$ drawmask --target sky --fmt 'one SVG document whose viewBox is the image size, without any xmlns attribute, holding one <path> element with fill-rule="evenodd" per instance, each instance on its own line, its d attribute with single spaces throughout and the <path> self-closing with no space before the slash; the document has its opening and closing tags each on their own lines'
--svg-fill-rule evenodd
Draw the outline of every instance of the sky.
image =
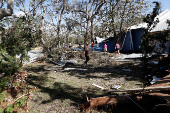
<svg viewBox="0 0 170 113">
<path fill-rule="evenodd" d="M 170 0 L 162 0 L 159 2 L 162 2 L 162 7 L 163 11 L 167 9 L 170 9 Z"/>
<path fill-rule="evenodd" d="M 154 2 L 152 1 L 157 1 L 162 3 L 161 7 L 161 11 L 165 11 L 166 9 L 170 9 L 170 0 L 145 0 L 147 1 Z M 21 15 L 25 14 L 24 13 L 20 11 L 18 11 L 18 8 L 14 7 L 14 14 L 18 16 Z M 25 2 L 26 8 L 28 8 L 29 2 L 31 0 L 26 0 L 26 4 Z M 153 8 L 154 7 L 150 8 L 149 12 L 150 11 L 151 12 Z M 68 1 L 72 1 L 74 0 L 70 0 Z M 6 8 L 6 4 L 5 7 L 3 8 Z"/>
<path fill-rule="evenodd" d="M 157 1 L 162 3 L 161 6 L 161 10 L 164 11 L 167 9 L 170 9 L 170 0 L 147 0 L 153 2 L 153 1 Z"/>
<path fill-rule="evenodd" d="M 167 9 L 170 9 L 170 0 L 146 0 L 148 1 L 152 1 L 150 2 L 157 1 L 162 3 L 161 7 L 161 11 L 163 11 Z M 18 15 L 23 14 L 22 12 L 15 10 L 14 9 L 14 14 Z M 29 2 L 29 0 L 26 0 L 27 3 L 28 1 L 28 3 L 25 4 L 27 5 L 29 4 Z M 149 9 L 152 11 L 153 8 Z M 73 0 L 69 0 L 71 1 Z M 27 6 L 25 6 L 27 7 L 29 6 Z"/>
</svg>

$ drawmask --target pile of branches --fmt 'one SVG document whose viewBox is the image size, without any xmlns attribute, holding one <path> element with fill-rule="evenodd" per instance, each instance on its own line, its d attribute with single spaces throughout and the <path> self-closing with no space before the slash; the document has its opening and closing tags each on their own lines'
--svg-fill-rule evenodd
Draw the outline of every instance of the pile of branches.
<svg viewBox="0 0 170 113">
<path fill-rule="evenodd" d="M 28 110 L 28 100 L 29 100 L 31 96 L 31 92 L 37 88 L 30 89 L 27 84 L 27 79 L 29 75 L 26 71 L 21 71 L 23 72 L 15 73 L 9 77 L 10 76 L 4 76 L 4 77 L 0 79 L 1 82 L 0 87 L 1 87 L 0 94 L 0 112 L 16 112 L 24 110 Z"/>
</svg>

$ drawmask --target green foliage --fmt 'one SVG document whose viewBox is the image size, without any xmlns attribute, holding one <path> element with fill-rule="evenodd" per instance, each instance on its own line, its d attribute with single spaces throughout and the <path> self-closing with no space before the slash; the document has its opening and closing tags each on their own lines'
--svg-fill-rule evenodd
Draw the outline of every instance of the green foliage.
<svg viewBox="0 0 170 113">
<path fill-rule="evenodd" d="M 26 101 L 25 97 L 20 98 L 22 99 L 17 100 L 14 104 L 14 108 L 17 107 L 19 107 L 25 105 Z"/>
<path fill-rule="evenodd" d="M 12 26 L 5 30 L 1 38 L 2 42 L 0 45 L 0 73 L 5 72 L 5 75 L 10 75 L 20 70 L 21 69 L 23 60 L 28 60 L 27 52 L 32 49 L 30 48 L 33 47 L 34 43 L 36 43 L 39 38 L 38 33 L 35 27 L 33 27 L 31 22 L 29 21 L 24 17 L 20 17 L 20 18 L 15 19 L 12 25 Z M 16 55 L 20 55 L 19 59 L 16 58 Z"/>
<path fill-rule="evenodd" d="M 9 105 L 10 106 L 7 106 L 6 110 L 5 108 L 5 113 L 13 113 L 13 107 Z"/>
<path fill-rule="evenodd" d="M 21 61 L 27 57 L 27 51 L 31 50 L 31 46 L 32 48 L 35 42 L 36 44 L 36 41 L 39 37 L 37 32 L 34 27 L 30 25 L 29 27 L 30 22 L 25 19 L 27 18 L 23 17 L 20 17 L 22 18 L 17 19 L 13 25 L 12 26 L 12 27 L 7 30 L 6 31 L 4 36 L 2 36 L 2 47 L 6 49 L 7 53 L 11 56 L 21 55 L 20 59 Z"/>
<path fill-rule="evenodd" d="M 3 113 L 3 109 L 1 107 L 0 109 L 0 113 Z"/>
<path fill-rule="evenodd" d="M 1 101 L 8 96 L 7 95 L 7 94 L 4 90 L 1 94 L 0 92 L 0 101 Z"/>
<path fill-rule="evenodd" d="M 156 40 L 159 41 L 163 42 L 164 43 L 168 40 L 170 39 L 169 36 L 170 38 L 170 34 L 169 30 L 167 30 L 163 32 L 150 33 L 149 31 L 151 31 L 156 25 L 159 21 L 158 17 L 156 20 L 155 17 L 159 14 L 160 6 L 158 2 L 152 2 L 156 4 L 155 7 L 154 9 L 153 7 L 153 11 L 152 13 L 147 15 L 144 19 L 144 22 L 148 23 L 148 26 L 146 30 L 145 29 L 145 33 L 142 38 L 141 48 L 143 56 L 142 60 L 143 62 L 144 69 L 146 68 L 147 64 L 147 62 L 150 54 L 151 56 L 152 52 L 152 51 L 154 48 L 153 49 L 154 45 L 153 47 L 149 46 L 149 42 L 152 41 Z M 169 22 L 168 20 L 167 22 Z"/>
<path fill-rule="evenodd" d="M 5 88 L 6 86 L 7 88 L 7 82 L 10 80 L 7 78 L 1 78 L 0 81 L 0 92 L 2 92 Z"/>
<path fill-rule="evenodd" d="M 5 74 L 6 75 L 10 75 L 14 73 L 20 69 L 22 65 L 20 61 L 19 63 L 19 61 L 15 59 L 16 58 L 6 53 L 5 49 L 0 49 L 2 50 L 0 54 L 0 59 L 1 57 L 0 62 L 1 60 L 0 65 L 0 70 L 1 74 L 3 71 Z"/>
<path fill-rule="evenodd" d="M 143 42 L 141 43 L 142 47 L 141 45 L 142 49 L 142 52 L 145 53 L 144 56 L 147 57 L 147 54 L 151 54 L 149 53 L 153 52 L 148 49 L 149 41 L 157 40 L 163 42 L 165 42 L 170 39 L 170 37 L 169 39 L 170 35 L 169 30 L 162 32 L 158 32 L 150 34 L 152 33 L 149 33 L 149 31 L 153 29 L 159 21 L 157 18 L 155 21 L 155 17 L 159 14 L 160 6 L 161 5 L 157 2 L 152 2 L 156 4 L 155 7 L 154 9 L 153 7 L 153 11 L 152 13 L 147 15 L 144 19 L 143 21 L 149 24 L 148 25 L 148 26 L 146 30 L 145 29 L 145 33 L 143 37 Z M 169 22 L 168 20 L 167 23 Z"/>
<path fill-rule="evenodd" d="M 19 84 L 19 82 L 15 83 L 13 83 L 13 87 L 17 87 Z"/>
<path fill-rule="evenodd" d="M 143 20 L 144 22 L 148 23 L 147 29 L 145 29 L 145 33 L 142 38 L 141 49 L 143 55 L 142 60 L 144 69 L 145 69 L 147 65 L 146 66 L 148 59 L 149 55 L 151 55 L 152 49 L 153 48 L 149 47 L 149 41 L 154 40 L 155 38 L 155 36 L 149 33 L 149 31 L 153 29 L 159 21 L 158 20 L 154 21 L 155 17 L 159 14 L 160 6 L 159 8 L 159 4 L 158 2 L 154 2 L 152 3 L 156 3 L 155 8 L 153 8 L 153 12 L 152 13 L 147 15 Z M 149 48 L 151 49 L 148 49 Z"/>
</svg>

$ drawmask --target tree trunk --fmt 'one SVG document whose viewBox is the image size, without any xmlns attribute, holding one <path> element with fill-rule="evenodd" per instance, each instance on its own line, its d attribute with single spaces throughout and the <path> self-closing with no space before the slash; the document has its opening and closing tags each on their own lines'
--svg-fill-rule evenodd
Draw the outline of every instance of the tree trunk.
<svg viewBox="0 0 170 113">
<path fill-rule="evenodd" d="M 11 16 L 13 13 L 14 4 L 14 0 L 8 0 L 7 5 L 7 9 L 5 9 L 1 8 L 0 11 L 0 20 L 4 18 L 4 17 Z"/>
<path fill-rule="evenodd" d="M 119 40 L 118 38 L 119 42 L 121 39 L 122 33 L 123 35 L 122 26 L 124 21 L 124 17 L 126 9 L 126 6 L 128 1 L 126 0 L 124 7 L 122 16 L 119 30 L 120 31 L 119 36 Z"/>
<path fill-rule="evenodd" d="M 39 34 L 41 37 L 41 42 L 45 48 L 45 49 L 50 56 L 51 51 L 50 53 L 50 47 L 48 46 L 47 48 L 46 43 L 43 38 L 43 31 L 44 23 L 45 11 L 46 9 L 44 5 L 42 4 L 43 9 L 43 13 L 41 22 L 41 26 L 40 29 Z"/>
<path fill-rule="evenodd" d="M 67 43 L 66 41 L 67 45 L 69 42 L 70 30 L 67 35 Z"/>
<path fill-rule="evenodd" d="M 57 36 L 58 40 L 58 46 L 60 49 L 60 33 L 61 23 L 63 16 L 64 13 L 66 8 L 65 3 L 66 5 L 65 0 L 63 0 L 63 7 L 61 11 L 59 22 L 58 29 L 58 33 L 57 31 L 58 37 Z"/>
<path fill-rule="evenodd" d="M 91 21 L 91 40 L 94 40 L 94 29 L 93 18 Z"/>
<path fill-rule="evenodd" d="M 84 47 L 88 41 L 88 37 L 89 27 L 90 20 L 88 18 L 87 20 L 87 25 L 86 30 L 86 34 L 84 38 Z"/>
</svg>

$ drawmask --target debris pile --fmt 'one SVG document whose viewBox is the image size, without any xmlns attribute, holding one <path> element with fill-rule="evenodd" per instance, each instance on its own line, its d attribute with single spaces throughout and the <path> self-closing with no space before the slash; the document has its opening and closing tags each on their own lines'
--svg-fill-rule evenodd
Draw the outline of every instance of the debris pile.
<svg viewBox="0 0 170 113">
<path fill-rule="evenodd" d="M 29 75 L 27 72 L 28 71 L 21 71 L 23 72 L 16 73 L 9 77 L 8 76 L 4 76 L 4 77 L 0 79 L 1 84 L 0 85 L 0 111 L 5 112 L 17 112 L 21 110 L 28 110 L 28 100 L 29 100 L 31 96 L 31 92 L 37 88 L 30 89 L 27 84 L 27 79 Z M 12 111 L 7 111 L 10 110 Z"/>
</svg>

